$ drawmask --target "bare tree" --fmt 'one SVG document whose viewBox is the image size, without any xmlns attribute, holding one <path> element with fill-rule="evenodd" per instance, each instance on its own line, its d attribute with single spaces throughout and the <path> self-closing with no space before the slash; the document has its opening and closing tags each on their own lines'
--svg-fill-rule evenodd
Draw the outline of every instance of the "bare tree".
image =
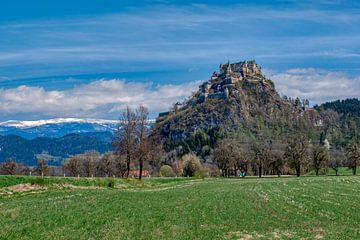
<svg viewBox="0 0 360 240">
<path fill-rule="evenodd" d="M 301 174 L 301 169 L 308 164 L 309 158 L 308 142 L 304 135 L 299 134 L 292 137 L 290 137 L 284 154 L 284 158 L 289 162 L 289 165 L 295 169 L 298 178 Z"/>
<path fill-rule="evenodd" d="M 233 167 L 236 176 L 239 169 L 246 174 L 248 168 L 248 164 L 247 160 L 244 155 L 240 142 L 235 139 L 226 138 L 219 141 L 214 150 L 213 155 L 214 160 L 217 164 L 222 173 L 222 177 L 228 176 L 228 168 Z"/>
<path fill-rule="evenodd" d="M 122 114 L 120 118 L 120 123 L 117 131 L 115 140 L 113 144 L 117 154 L 122 155 L 122 154 L 126 156 L 127 172 L 127 177 L 129 177 L 130 169 L 131 162 L 134 160 L 136 152 L 136 131 L 137 117 L 135 112 L 128 106 Z"/>
<path fill-rule="evenodd" d="M 82 172 L 82 160 L 81 156 L 77 155 L 65 160 L 65 162 L 64 167 L 67 172 L 69 172 L 69 175 L 72 176 L 80 176 Z"/>
<path fill-rule="evenodd" d="M 261 178 L 265 167 L 267 166 L 270 158 L 270 147 L 269 142 L 263 140 L 259 140 L 257 141 L 252 143 L 251 147 L 253 162 L 257 167 L 258 172 L 258 176 Z"/>
<path fill-rule="evenodd" d="M 357 175 L 356 174 L 357 167 L 360 161 L 360 147 L 358 142 L 355 138 L 349 146 L 348 146 L 346 154 L 347 155 L 348 167 L 352 169 L 353 175 Z"/>
<path fill-rule="evenodd" d="M 216 163 L 221 171 L 221 175 L 224 177 L 228 176 L 228 169 L 232 163 L 233 158 L 232 157 L 232 139 L 221 139 L 216 145 L 213 154 L 213 158 Z"/>
<path fill-rule="evenodd" d="M 36 171 L 39 172 L 37 173 L 43 177 L 48 173 L 50 169 L 48 165 L 47 160 L 43 159 L 39 159 L 37 163 Z"/>
<path fill-rule="evenodd" d="M 0 171 L 1 169 L 1 174 L 8 175 L 17 175 L 18 165 L 15 159 L 10 158 L 5 161 L 7 162 L 2 163 L 1 166 Z"/>
<path fill-rule="evenodd" d="M 249 163 L 250 156 L 249 158 L 249 153 L 246 149 L 246 145 L 241 145 L 241 143 L 239 142 L 237 142 L 237 147 L 234 149 L 237 149 L 237 151 L 235 155 L 235 160 L 234 158 L 237 167 L 240 171 L 241 172 L 241 176 L 244 177 L 248 174 Z"/>
<path fill-rule="evenodd" d="M 99 165 L 98 167 L 101 174 L 102 175 L 108 177 L 113 175 L 115 169 L 115 165 L 116 159 L 115 155 L 110 152 L 106 153 L 100 158 Z"/>
<path fill-rule="evenodd" d="M 100 154 L 98 152 L 94 151 L 90 151 L 80 156 L 82 159 L 83 171 L 86 177 L 92 177 L 96 175 L 96 173 L 98 162 L 100 158 Z"/>
<path fill-rule="evenodd" d="M 114 157 L 115 162 L 114 164 L 116 175 L 122 177 L 123 179 L 126 175 L 127 171 L 126 156 L 124 155 L 115 154 Z"/>
<path fill-rule="evenodd" d="M 338 176 L 338 172 L 340 167 L 344 165 L 344 160 L 346 157 L 344 152 L 343 149 L 339 148 L 333 148 L 335 149 L 331 149 L 329 155 L 329 167 L 331 167 L 335 172 L 336 176 Z"/>
<path fill-rule="evenodd" d="M 329 158 L 328 155 L 327 149 L 319 144 L 314 145 L 312 151 L 312 156 L 313 166 L 315 170 L 316 176 L 320 175 L 319 174 L 319 170 L 324 167 L 327 166 L 327 162 Z"/>
<path fill-rule="evenodd" d="M 143 169 L 144 161 L 147 160 L 150 154 L 151 149 L 149 139 L 149 130 L 147 126 L 149 113 L 147 108 L 141 105 L 140 105 L 138 109 L 136 110 L 137 114 L 136 115 L 138 119 L 137 120 L 137 127 L 136 125 L 138 143 L 137 156 L 139 163 L 139 178 L 141 181 L 142 177 L 142 173 Z"/>
<path fill-rule="evenodd" d="M 282 151 L 278 149 L 270 149 L 269 153 L 269 157 L 267 163 L 267 167 L 270 171 L 271 169 L 271 174 L 277 175 L 280 177 L 282 174 L 282 172 L 284 164 L 283 155 L 284 155 L 283 151 Z"/>
</svg>

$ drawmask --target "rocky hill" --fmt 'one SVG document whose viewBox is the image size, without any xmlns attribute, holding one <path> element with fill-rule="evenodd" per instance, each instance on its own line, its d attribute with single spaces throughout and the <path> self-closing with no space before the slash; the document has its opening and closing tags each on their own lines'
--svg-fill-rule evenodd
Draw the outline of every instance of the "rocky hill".
<svg viewBox="0 0 360 240">
<path fill-rule="evenodd" d="M 193 139 L 199 131 L 210 139 L 210 144 L 216 141 L 216 136 L 223 135 L 235 135 L 244 139 L 253 139 L 260 135 L 269 137 L 273 139 L 285 138 L 290 131 L 294 131 L 294 126 L 306 130 L 309 135 L 313 134 L 322 123 L 320 114 L 315 109 L 310 109 L 306 100 L 282 98 L 277 92 L 273 82 L 265 77 L 260 67 L 254 60 L 235 63 L 229 63 L 221 64 L 218 72 L 214 72 L 209 79 L 199 86 L 199 90 L 182 103 L 176 103 L 173 108 L 168 112 L 160 114 L 156 122 L 156 127 L 160 134 L 164 136 L 173 146 L 169 146 L 171 148 L 186 141 L 189 146 L 189 139 Z"/>
</svg>

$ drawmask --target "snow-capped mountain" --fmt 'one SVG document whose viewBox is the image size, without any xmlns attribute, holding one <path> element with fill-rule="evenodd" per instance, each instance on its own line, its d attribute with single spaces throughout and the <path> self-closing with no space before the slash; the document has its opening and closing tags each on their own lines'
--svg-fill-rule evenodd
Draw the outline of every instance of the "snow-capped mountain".
<svg viewBox="0 0 360 240">
<path fill-rule="evenodd" d="M 40 120 L 32 121 L 23 121 L 11 120 L 3 122 L 0 123 L 0 126 L 11 127 L 21 128 L 24 129 L 34 127 L 36 127 L 49 124 L 56 124 L 77 123 L 85 123 L 102 125 L 106 126 L 111 125 L 115 125 L 119 123 L 119 121 L 117 120 L 92 119 L 90 119 L 68 118 L 57 118 L 53 119 Z"/>
<path fill-rule="evenodd" d="M 32 139 L 38 137 L 49 137 L 53 138 L 62 137 L 68 134 L 75 133 L 91 133 L 108 132 L 112 133 L 118 127 L 119 121 L 117 120 L 91 119 L 67 118 L 55 118 L 57 119 L 52 119 L 32 121 L 21 121 L 11 120 L 0 123 L 0 135 L 11 135 L 9 134 L 17 135 L 23 137 L 27 139 Z"/>
</svg>

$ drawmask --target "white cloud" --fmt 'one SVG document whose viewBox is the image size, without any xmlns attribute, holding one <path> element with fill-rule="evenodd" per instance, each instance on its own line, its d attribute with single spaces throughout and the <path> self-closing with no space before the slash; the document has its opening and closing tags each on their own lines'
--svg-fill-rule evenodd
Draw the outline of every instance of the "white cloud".
<svg viewBox="0 0 360 240">
<path fill-rule="evenodd" d="M 274 73 L 269 76 L 275 83 L 277 90 L 282 94 L 292 97 L 308 98 L 313 103 L 322 103 L 322 102 L 353 97 L 360 97 L 360 77 L 351 78 L 342 72 L 333 72 L 321 69 L 309 68 L 298 68 L 294 69 L 290 69 L 282 73 Z"/>
<path fill-rule="evenodd" d="M 174 102 L 184 100 L 190 93 L 197 88 L 200 82 L 196 81 L 178 85 L 159 85 L 155 86 L 151 83 L 142 83 L 126 82 L 122 80 L 115 79 L 113 80 L 100 80 L 75 87 L 69 90 L 57 91 L 48 91 L 41 87 L 20 86 L 15 88 L 7 89 L 0 89 L 0 112 L 3 114 L 8 114 L 29 113 L 52 117 L 117 117 L 122 110 L 127 106 L 135 107 L 142 104 L 149 108 L 152 113 L 156 113 L 167 110 Z"/>
<path fill-rule="evenodd" d="M 177 85 L 170 84 L 156 85 L 152 83 L 127 82 L 123 80 L 114 79 L 112 80 L 100 80 L 94 81 L 88 84 L 79 85 L 67 90 L 47 90 L 41 87 L 36 87 L 23 85 L 15 88 L 0 89 L 0 113 L 3 115 L 14 115 L 25 114 L 29 116 L 33 115 L 47 117 L 85 117 L 108 118 L 117 118 L 122 110 L 127 106 L 135 107 L 142 104 L 148 107 L 153 116 L 159 112 L 168 110 L 171 105 L 176 102 L 184 99 L 191 95 L 191 92 L 195 91 L 200 83 L 200 81 L 194 81 Z M 270 70 L 266 70 L 270 79 L 274 80 L 277 89 L 280 93 L 294 98 L 297 97 L 309 99 L 313 103 L 320 103 L 327 101 L 352 97 L 360 97 L 360 78 L 350 78 L 345 73 L 339 72 L 332 72 L 325 70 L 313 68 L 294 68 L 281 73 L 276 73 Z"/>
</svg>

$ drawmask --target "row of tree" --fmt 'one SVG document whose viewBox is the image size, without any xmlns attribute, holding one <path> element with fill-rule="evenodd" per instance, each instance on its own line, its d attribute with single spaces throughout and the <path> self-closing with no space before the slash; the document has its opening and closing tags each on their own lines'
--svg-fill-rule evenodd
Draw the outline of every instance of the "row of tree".
<svg viewBox="0 0 360 240">
<path fill-rule="evenodd" d="M 47 161 L 43 159 L 39 159 L 37 162 L 37 166 L 32 168 L 23 164 L 19 163 L 17 163 L 16 159 L 12 158 L 10 158 L 5 162 L 0 164 L 0 175 L 38 175 L 43 176 L 51 174 L 53 174 L 53 170 L 56 168 L 49 167 Z"/>
<path fill-rule="evenodd" d="M 159 150 L 156 156 L 152 154 L 152 161 L 147 161 L 149 158 L 142 156 L 142 159 L 129 163 L 125 148 L 118 152 L 109 152 L 102 155 L 95 151 L 91 151 L 84 154 L 77 155 L 65 160 L 62 168 L 48 166 L 47 161 L 43 159 L 39 159 L 36 167 L 30 168 L 24 165 L 16 163 L 15 159 L 11 159 L 0 165 L 0 174 L 9 175 L 15 175 L 19 174 L 28 175 L 63 175 L 77 177 L 105 177 L 112 176 L 125 178 L 130 176 L 130 168 L 135 169 L 139 167 L 140 162 L 154 175 L 158 175 L 167 177 L 174 176 L 193 176 L 197 175 L 204 176 L 217 176 L 220 174 L 225 177 L 228 176 L 245 176 L 249 174 L 261 177 L 264 175 L 272 175 L 295 174 L 298 176 L 311 170 L 314 170 L 317 176 L 322 169 L 332 168 L 338 176 L 339 167 L 348 166 L 352 171 L 355 176 L 357 167 L 360 161 L 360 148 L 357 141 L 353 141 L 347 149 L 335 148 L 329 148 L 329 146 L 320 144 L 312 144 L 304 137 L 300 135 L 289 139 L 288 144 L 283 144 L 262 140 L 244 143 L 232 138 L 224 138 L 217 143 L 212 154 L 212 161 L 206 162 L 199 156 L 193 153 L 187 154 L 181 157 L 171 156 L 171 152 L 167 154 Z"/>
<path fill-rule="evenodd" d="M 360 162 L 360 149 L 358 141 L 354 139 L 350 145 L 346 149 L 338 148 L 332 148 L 327 144 L 316 143 L 312 144 L 307 138 L 302 135 L 296 135 L 288 139 L 287 144 L 275 143 L 271 141 L 259 140 L 248 143 L 241 143 L 234 139 L 225 138 L 219 141 L 214 150 L 213 159 L 221 171 L 222 175 L 226 176 L 233 172 L 237 173 L 239 171 L 245 176 L 250 168 L 254 174 L 260 177 L 265 174 L 277 175 L 288 174 L 295 174 L 298 176 L 313 169 L 318 176 L 321 169 L 325 169 L 329 167 L 333 169 L 337 176 L 340 167 L 347 166 L 352 169 L 353 174 L 356 175 L 356 169 Z"/>
</svg>

